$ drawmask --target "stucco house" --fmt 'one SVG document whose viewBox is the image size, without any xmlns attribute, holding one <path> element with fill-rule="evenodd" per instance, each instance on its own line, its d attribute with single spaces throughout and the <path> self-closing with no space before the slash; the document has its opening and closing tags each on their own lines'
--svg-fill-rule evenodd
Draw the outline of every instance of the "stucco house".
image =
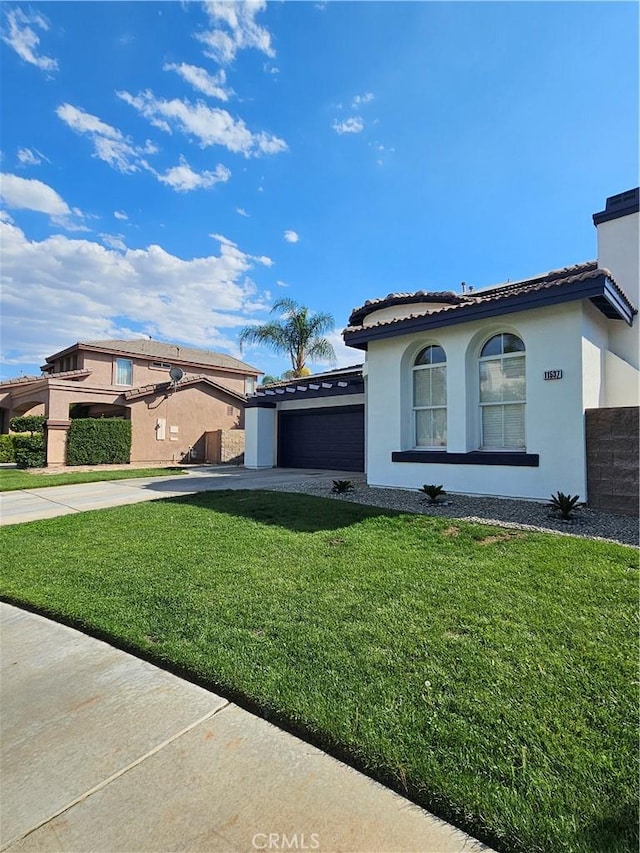
<svg viewBox="0 0 640 853">
<path fill-rule="evenodd" d="M 79 342 L 46 358 L 41 376 L 25 376 L 0 382 L 0 411 L 2 431 L 8 432 L 10 417 L 20 414 L 44 414 L 47 418 L 47 465 L 64 465 L 67 432 L 70 424 L 70 407 L 76 417 L 126 417 L 132 424 L 131 463 L 205 460 L 205 434 L 217 430 L 243 430 L 245 396 L 254 390 L 260 370 L 229 355 L 146 339 Z M 183 375 L 175 382 L 170 375 L 171 368 L 179 368 Z"/>
<path fill-rule="evenodd" d="M 557 490 L 587 496 L 586 412 L 593 410 L 636 411 L 639 402 L 638 263 L 639 204 L 638 188 L 607 199 L 605 209 L 592 216 L 597 230 L 598 258 L 523 280 L 478 290 L 399 293 L 371 299 L 353 311 L 343 335 L 346 344 L 367 354 L 359 383 L 343 388 L 340 397 L 323 396 L 310 400 L 309 388 L 322 377 L 308 377 L 295 383 L 295 389 L 261 389 L 247 403 L 247 466 L 273 466 L 282 458 L 280 430 L 295 408 L 303 405 L 319 414 L 324 409 L 359 404 L 362 414 L 362 469 L 370 486 L 418 488 L 425 483 L 441 483 L 451 492 L 544 499 Z M 315 467 L 338 468 L 317 451 Z M 631 443 L 638 442 L 628 417 L 624 416 Z"/>
</svg>

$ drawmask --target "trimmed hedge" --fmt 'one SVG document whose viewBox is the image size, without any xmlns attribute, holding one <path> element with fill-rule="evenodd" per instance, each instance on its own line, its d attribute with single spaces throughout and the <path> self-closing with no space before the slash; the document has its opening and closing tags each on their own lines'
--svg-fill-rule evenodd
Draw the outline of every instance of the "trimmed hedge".
<svg viewBox="0 0 640 853">
<path fill-rule="evenodd" d="M 35 433 L 30 435 L 21 434 L 17 434 L 12 437 L 13 445 L 14 449 L 15 461 L 20 468 L 38 468 L 45 467 L 46 463 L 46 448 L 44 435 Z"/>
<path fill-rule="evenodd" d="M 44 433 L 46 418 L 45 416 L 25 415 L 23 416 L 15 416 L 11 418 L 9 424 L 12 431 L 16 433 Z"/>
<path fill-rule="evenodd" d="M 131 421 L 117 418 L 83 418 L 72 420 L 67 436 L 66 464 L 73 465 L 121 464 L 130 462 L 131 440 Z"/>
<path fill-rule="evenodd" d="M 2 434 L 0 437 L 0 463 L 11 463 L 15 462 L 14 434 Z"/>
</svg>

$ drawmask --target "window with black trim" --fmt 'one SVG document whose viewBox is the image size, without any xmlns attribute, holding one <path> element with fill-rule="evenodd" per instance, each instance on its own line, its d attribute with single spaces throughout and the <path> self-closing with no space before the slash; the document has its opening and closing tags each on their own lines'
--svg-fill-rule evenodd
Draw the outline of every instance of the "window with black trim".
<svg viewBox="0 0 640 853">
<path fill-rule="evenodd" d="M 413 389 L 412 393 L 413 415 L 414 447 L 426 449 L 447 447 L 447 404 L 446 381 L 446 355 L 444 349 L 437 345 L 429 345 L 420 351 L 414 361 L 412 371 Z"/>
<path fill-rule="evenodd" d="M 503 449 L 518 450 L 525 450 L 525 407 L 526 403 L 525 354 L 525 347 L 523 342 L 518 336 L 511 333 L 500 333 L 490 338 L 484 345 L 481 351 L 479 361 L 479 374 L 481 429 L 481 448 L 489 450 Z"/>
</svg>

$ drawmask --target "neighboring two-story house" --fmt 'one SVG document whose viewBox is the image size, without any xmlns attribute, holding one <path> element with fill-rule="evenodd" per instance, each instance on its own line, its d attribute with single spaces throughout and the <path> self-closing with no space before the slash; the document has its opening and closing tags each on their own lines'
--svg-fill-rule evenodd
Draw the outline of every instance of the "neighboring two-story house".
<svg viewBox="0 0 640 853">
<path fill-rule="evenodd" d="M 79 342 L 46 358 L 41 377 L 21 377 L 0 383 L 0 409 L 3 431 L 8 432 L 10 417 L 21 414 L 44 414 L 47 418 L 47 465 L 62 465 L 65 461 L 66 436 L 71 417 L 126 417 L 132 424 L 131 463 L 205 460 L 205 433 L 220 430 L 243 429 L 245 396 L 253 392 L 260 370 L 229 355 L 146 339 Z"/>
</svg>

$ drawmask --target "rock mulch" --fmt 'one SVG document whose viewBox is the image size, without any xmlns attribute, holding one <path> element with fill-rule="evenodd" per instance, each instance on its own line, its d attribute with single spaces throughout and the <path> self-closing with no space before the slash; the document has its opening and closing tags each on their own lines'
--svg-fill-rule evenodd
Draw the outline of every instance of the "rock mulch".
<svg viewBox="0 0 640 853">
<path fill-rule="evenodd" d="M 298 485 L 288 484 L 268 486 L 269 490 L 301 493 L 402 511 L 439 517 L 457 518 L 465 521 L 497 525 L 503 527 L 543 532 L 551 532 L 591 539 L 610 541 L 638 547 L 639 535 L 638 519 L 631 517 L 615 515 L 584 507 L 577 510 L 573 521 L 563 521 L 544 503 L 517 499 L 486 497 L 475 497 L 459 494 L 448 494 L 440 504 L 430 505 L 417 490 L 375 488 L 367 486 L 362 478 L 355 476 L 351 479 L 354 489 L 342 495 L 336 495 L 331 492 L 332 479 L 314 475 L 307 481 Z"/>
</svg>

